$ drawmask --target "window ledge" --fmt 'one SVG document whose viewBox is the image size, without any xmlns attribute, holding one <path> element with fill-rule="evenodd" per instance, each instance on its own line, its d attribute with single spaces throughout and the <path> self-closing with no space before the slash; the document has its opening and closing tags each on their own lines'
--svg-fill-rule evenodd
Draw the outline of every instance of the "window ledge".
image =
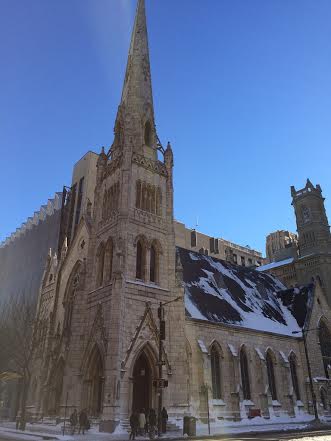
<svg viewBox="0 0 331 441">
<path fill-rule="evenodd" d="M 226 405 L 224 401 L 221 399 L 213 399 L 212 402 L 213 406 L 224 406 Z"/>
</svg>

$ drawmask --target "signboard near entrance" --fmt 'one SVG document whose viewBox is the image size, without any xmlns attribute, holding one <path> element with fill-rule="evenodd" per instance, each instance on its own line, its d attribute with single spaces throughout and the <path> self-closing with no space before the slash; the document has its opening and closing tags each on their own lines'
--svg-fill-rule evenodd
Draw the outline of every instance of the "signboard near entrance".
<svg viewBox="0 0 331 441">
<path fill-rule="evenodd" d="M 162 379 L 155 379 L 157 380 L 153 380 L 153 386 L 160 389 L 163 388 L 164 388 L 168 387 L 168 380 Z"/>
</svg>

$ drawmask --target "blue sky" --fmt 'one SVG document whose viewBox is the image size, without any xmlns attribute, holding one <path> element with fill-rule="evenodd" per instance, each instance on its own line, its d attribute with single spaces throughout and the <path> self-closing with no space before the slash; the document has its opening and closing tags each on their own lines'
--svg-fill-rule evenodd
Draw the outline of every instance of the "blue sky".
<svg viewBox="0 0 331 441">
<path fill-rule="evenodd" d="M 162 142 L 171 141 L 175 157 L 175 217 L 193 228 L 198 217 L 200 231 L 265 251 L 265 235 L 277 229 L 296 230 L 289 186 L 303 187 L 307 178 L 321 184 L 326 201 L 327 213 L 331 216 L 330 146 L 331 110 L 331 4 L 328 0 L 146 0 L 148 20 L 155 108 L 158 133 Z M 1 0 L 0 35 L 0 97 L 1 209 L 0 240 L 4 239 L 65 184 L 70 184 L 73 164 L 89 149 L 99 151 L 102 145 L 109 146 L 112 142 L 114 121 L 120 97 L 135 7 L 135 0 Z"/>
</svg>

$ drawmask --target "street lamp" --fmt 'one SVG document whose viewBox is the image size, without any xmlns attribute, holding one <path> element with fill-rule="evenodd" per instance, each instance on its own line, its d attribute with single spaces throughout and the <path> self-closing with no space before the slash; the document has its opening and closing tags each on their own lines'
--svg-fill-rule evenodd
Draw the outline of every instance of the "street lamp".
<svg viewBox="0 0 331 441">
<path fill-rule="evenodd" d="M 316 397 L 313 386 L 313 382 L 312 378 L 311 369 L 308 353 L 306 337 L 306 334 L 311 331 L 317 330 L 319 328 L 316 328 L 312 329 L 302 329 L 302 337 L 304 345 L 305 354 L 308 371 L 309 378 L 310 388 L 312 399 L 315 417 L 315 422 L 318 422 L 319 420 L 318 412 L 317 407 Z M 301 332 L 299 331 L 293 331 L 292 334 L 298 334 Z"/>
<path fill-rule="evenodd" d="M 181 297 L 179 297 L 164 303 L 160 302 L 158 310 L 159 326 L 159 347 L 158 368 L 159 366 L 158 373 L 159 377 L 157 381 L 158 393 L 158 436 L 160 436 L 162 432 L 162 406 L 163 392 L 163 388 L 167 386 L 167 385 L 163 378 L 163 362 L 162 358 L 163 346 L 163 340 L 165 340 L 165 331 L 164 306 L 177 301 L 181 299 Z"/>
</svg>

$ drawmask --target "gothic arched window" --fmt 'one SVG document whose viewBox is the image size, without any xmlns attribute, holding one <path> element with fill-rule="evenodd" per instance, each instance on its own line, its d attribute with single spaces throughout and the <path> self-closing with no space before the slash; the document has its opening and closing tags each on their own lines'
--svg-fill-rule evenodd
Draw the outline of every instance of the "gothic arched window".
<svg viewBox="0 0 331 441">
<path fill-rule="evenodd" d="M 292 352 L 289 358 L 290 369 L 292 381 L 293 388 L 296 396 L 296 399 L 298 400 L 302 399 L 300 397 L 300 393 L 298 380 L 297 373 L 297 368 L 296 357 L 293 352 Z"/>
<path fill-rule="evenodd" d="M 141 208 L 141 197 L 142 187 L 141 182 L 139 179 L 136 183 L 136 208 L 140 209 Z"/>
<path fill-rule="evenodd" d="M 266 357 L 266 362 L 268 379 L 269 387 L 271 395 L 273 400 L 277 400 L 277 395 L 275 378 L 274 369 L 274 364 L 272 355 L 270 351 L 268 351 Z"/>
<path fill-rule="evenodd" d="M 240 351 L 240 367 L 242 384 L 243 394 L 243 398 L 246 400 L 250 400 L 251 398 L 250 384 L 248 366 L 248 361 L 246 352 L 244 348 L 243 347 Z"/>
<path fill-rule="evenodd" d="M 145 125 L 144 137 L 145 145 L 150 146 L 151 146 L 151 125 L 149 121 L 147 121 Z"/>
<path fill-rule="evenodd" d="M 104 277 L 103 277 L 105 281 L 109 282 L 110 281 L 112 276 L 113 252 L 113 242 L 111 238 L 107 242 L 105 250 L 104 267 L 104 272 L 103 270 Z"/>
<path fill-rule="evenodd" d="M 72 318 L 74 306 L 75 293 L 78 287 L 79 281 L 79 271 L 80 265 L 78 264 L 73 271 L 69 279 L 64 298 L 63 302 L 64 310 L 63 331 L 64 329 L 65 334 L 70 335 L 70 331 L 72 322 Z"/>
<path fill-rule="evenodd" d="M 320 390 L 320 394 L 321 400 L 324 410 L 327 410 L 328 407 L 327 402 L 327 394 L 326 390 L 322 387 Z"/>
<path fill-rule="evenodd" d="M 152 245 L 150 251 L 150 281 L 152 282 L 156 282 L 157 264 L 157 253 L 154 245 Z"/>
<path fill-rule="evenodd" d="M 221 381 L 220 360 L 220 355 L 218 350 L 214 345 L 211 350 L 211 365 L 212 385 L 212 389 L 213 399 L 221 399 Z"/>
<path fill-rule="evenodd" d="M 331 366 L 331 334 L 325 322 L 321 321 L 319 328 L 319 341 L 322 355 L 324 368 L 326 377 L 329 378 L 329 376 L 328 367 Z"/>
<path fill-rule="evenodd" d="M 96 287 L 98 287 L 102 286 L 104 279 L 104 264 L 105 252 L 105 248 L 103 244 L 101 243 L 98 249 L 97 256 L 96 276 Z"/>
<path fill-rule="evenodd" d="M 141 240 L 138 240 L 136 248 L 137 248 L 136 255 L 136 278 L 140 280 L 145 280 L 145 257 L 146 251 L 145 246 L 142 242 Z"/>
</svg>

